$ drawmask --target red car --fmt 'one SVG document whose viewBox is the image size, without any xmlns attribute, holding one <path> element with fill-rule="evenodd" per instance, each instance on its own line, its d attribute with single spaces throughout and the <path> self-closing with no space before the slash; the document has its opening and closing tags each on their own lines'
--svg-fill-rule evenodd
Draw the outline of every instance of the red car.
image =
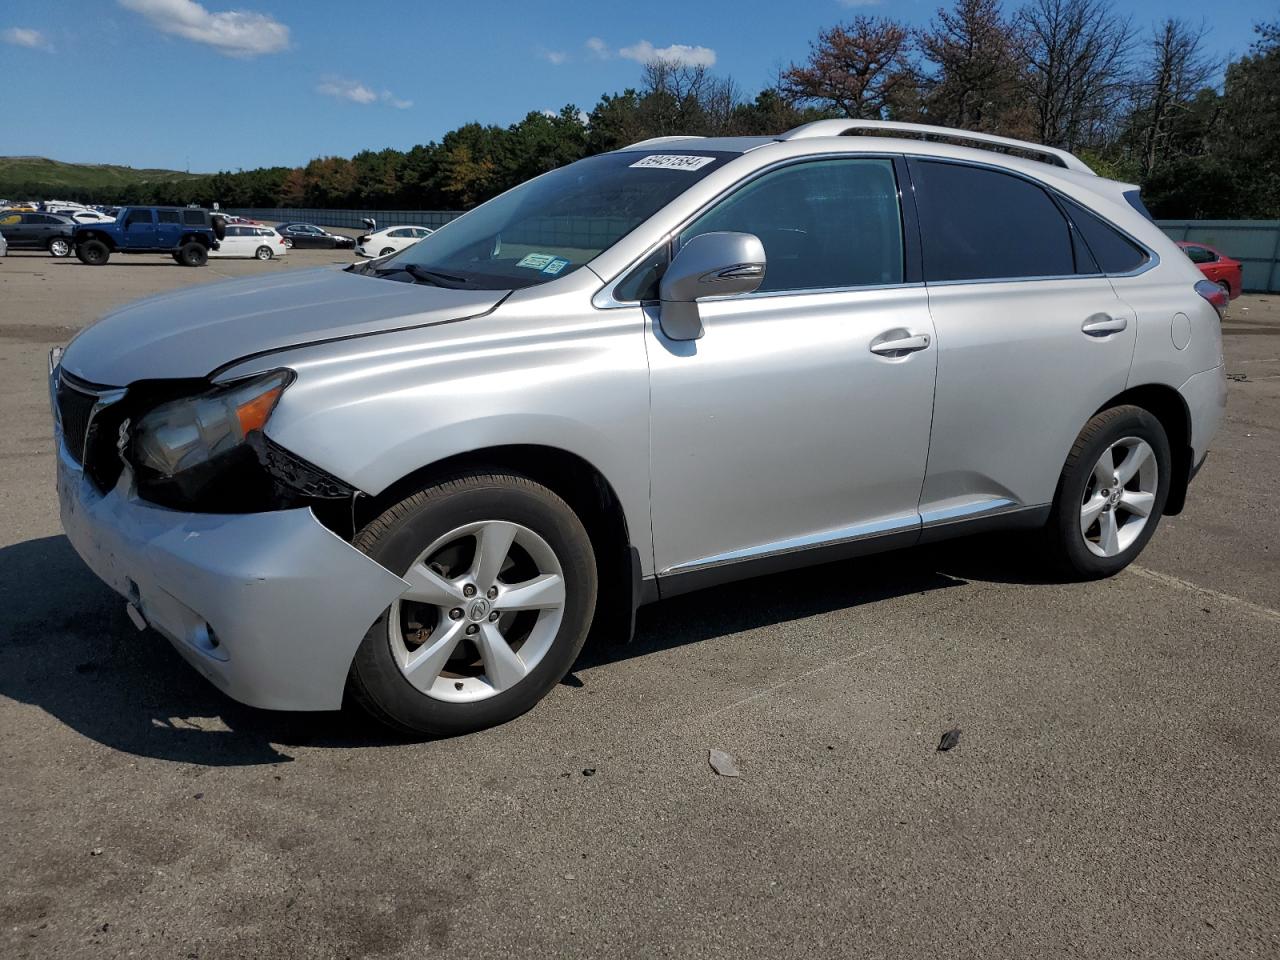
<svg viewBox="0 0 1280 960">
<path fill-rule="evenodd" d="M 1241 262 L 1227 256 L 1214 248 L 1204 244 L 1183 241 L 1177 244 L 1199 268 L 1206 278 L 1218 284 L 1227 292 L 1229 299 L 1236 299 L 1242 291 L 1242 266 Z"/>
</svg>

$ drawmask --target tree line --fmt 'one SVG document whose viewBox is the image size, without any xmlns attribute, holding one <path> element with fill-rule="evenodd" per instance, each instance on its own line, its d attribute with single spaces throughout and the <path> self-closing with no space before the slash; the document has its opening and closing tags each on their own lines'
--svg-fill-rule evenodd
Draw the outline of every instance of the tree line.
<svg viewBox="0 0 1280 960">
<path fill-rule="evenodd" d="M 92 202 L 219 203 L 225 207 L 351 207 L 381 209 L 466 209 L 550 168 L 647 138 L 668 135 L 773 135 L 810 120 L 834 117 L 903 120 L 995 133 L 1072 150 L 1103 175 L 1142 184 L 1147 205 L 1156 216 L 1180 218 L 1280 218 L 1280 22 L 1258 24 L 1249 53 L 1226 65 L 1205 52 L 1207 26 L 1172 17 L 1144 31 L 1105 0 L 1032 0 L 1009 10 L 997 0 L 958 0 L 917 29 L 885 16 L 857 16 L 819 32 L 806 57 L 780 69 L 771 83 L 753 94 L 704 68 L 657 60 L 645 65 L 638 86 L 602 96 L 589 113 L 567 104 L 557 115 L 533 112 L 512 126 L 466 124 L 431 142 L 404 149 L 365 150 L 350 158 L 320 157 L 299 168 L 274 167 L 219 173 L 195 180 L 143 183 L 120 189 L 82 190 L 73 198 Z M 30 195 L 32 185 L 0 185 L 0 194 Z"/>
</svg>

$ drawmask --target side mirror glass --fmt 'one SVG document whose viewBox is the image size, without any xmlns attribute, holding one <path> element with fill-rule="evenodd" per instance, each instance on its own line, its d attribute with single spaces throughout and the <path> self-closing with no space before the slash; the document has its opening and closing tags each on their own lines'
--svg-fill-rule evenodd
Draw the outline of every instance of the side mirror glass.
<svg viewBox="0 0 1280 960">
<path fill-rule="evenodd" d="M 754 292 L 764 280 L 766 265 L 765 251 L 760 240 L 752 234 L 736 232 L 711 232 L 694 237 L 680 249 L 665 272 L 659 286 L 661 304 L 660 321 L 664 335 L 674 340 L 691 340 L 700 338 L 704 333 L 697 303 L 701 299 Z"/>
</svg>

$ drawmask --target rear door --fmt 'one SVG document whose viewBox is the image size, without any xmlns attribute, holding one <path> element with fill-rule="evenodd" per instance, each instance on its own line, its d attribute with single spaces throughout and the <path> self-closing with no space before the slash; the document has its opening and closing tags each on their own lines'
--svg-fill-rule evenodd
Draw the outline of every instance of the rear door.
<svg viewBox="0 0 1280 960">
<path fill-rule="evenodd" d="M 157 222 L 156 226 L 158 245 L 168 248 L 176 248 L 182 232 L 181 216 L 178 210 L 166 210 L 162 209 L 156 211 Z"/>
<path fill-rule="evenodd" d="M 924 527 L 1051 502 L 1068 452 L 1080 430 L 1102 403 L 1124 390 L 1135 344 L 1135 314 L 1118 297 L 1056 199 L 1040 183 L 996 168 L 940 160 L 912 159 L 909 164 L 918 209 L 929 306 L 937 336 L 937 376 L 935 412 L 921 507 Z"/>
<path fill-rule="evenodd" d="M 143 249 L 155 247 L 157 243 L 157 234 L 152 208 L 130 208 L 127 214 L 122 235 L 122 245 L 127 249 Z"/>
</svg>

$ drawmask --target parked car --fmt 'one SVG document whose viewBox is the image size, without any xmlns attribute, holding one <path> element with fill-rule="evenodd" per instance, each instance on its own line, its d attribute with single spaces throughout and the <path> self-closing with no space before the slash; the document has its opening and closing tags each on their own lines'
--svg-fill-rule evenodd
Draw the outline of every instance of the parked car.
<svg viewBox="0 0 1280 960">
<path fill-rule="evenodd" d="M 1069 579 L 1111 576 L 1139 555 L 1163 515 L 1178 513 L 1222 417 L 1226 393 L 1219 312 L 1226 298 L 1131 204 L 1137 188 L 1100 178 L 1069 152 L 1003 138 L 910 124 L 828 119 L 770 138 L 662 139 L 583 159 L 512 189 L 395 256 L 353 265 L 174 291 L 112 312 L 51 357 L 63 524 L 75 549 L 127 602 L 134 622 L 154 626 L 225 693 L 260 708 L 337 709 L 346 694 L 393 727 L 440 735 L 502 723 L 532 706 L 567 673 L 592 626 L 624 640 L 637 605 L 724 581 L 995 528 L 1042 528 L 1040 543 Z"/>
<path fill-rule="evenodd" d="M 75 225 L 72 237 L 77 257 L 86 265 L 102 265 L 108 262 L 111 254 L 169 253 L 177 263 L 187 266 L 204 266 L 211 250 L 216 250 L 225 232 L 225 223 L 220 217 L 198 208 L 133 206 L 122 208 L 113 222 Z"/>
<path fill-rule="evenodd" d="M 309 248 L 349 249 L 354 247 L 355 242 L 352 238 L 328 232 L 321 228 L 312 224 L 298 223 L 285 223 L 278 226 L 276 230 L 285 240 L 287 245 L 292 247 Z"/>
<path fill-rule="evenodd" d="M 69 217 L 46 213 L 6 211 L 0 214 L 0 232 L 5 235 L 9 247 L 15 250 L 46 250 L 54 257 L 67 257 L 72 251 L 72 240 L 75 224 Z"/>
<path fill-rule="evenodd" d="M 406 225 L 389 227 L 357 238 L 354 252 L 361 257 L 379 257 L 388 255 L 413 245 L 433 232 L 430 228 Z"/>
<path fill-rule="evenodd" d="M 8 248 L 7 240 L 4 237 L 3 233 L 0 233 L 0 257 L 7 256 Z"/>
<path fill-rule="evenodd" d="M 289 249 L 280 235 L 271 227 L 230 224 L 226 227 L 224 239 L 220 241 L 217 249 L 210 251 L 210 257 L 251 258 L 266 260 L 287 254 Z"/>
<path fill-rule="evenodd" d="M 1205 244 L 1184 241 L 1177 243 L 1193 263 L 1195 263 L 1206 278 L 1222 287 L 1230 299 L 1236 299 L 1242 292 L 1242 263 Z"/>
<path fill-rule="evenodd" d="M 63 215 L 69 216 L 75 223 L 105 223 L 114 222 L 115 218 L 99 212 L 90 210 L 83 210 L 79 211 L 69 212 Z"/>
</svg>

